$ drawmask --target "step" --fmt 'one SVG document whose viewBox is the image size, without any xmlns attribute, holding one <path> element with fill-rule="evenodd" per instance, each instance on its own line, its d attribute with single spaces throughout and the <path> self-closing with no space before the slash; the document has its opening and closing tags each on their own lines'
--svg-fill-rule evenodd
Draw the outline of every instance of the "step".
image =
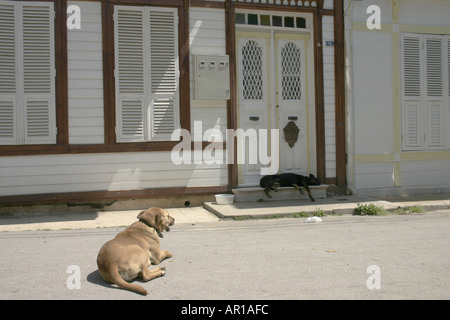
<svg viewBox="0 0 450 320">
<path fill-rule="evenodd" d="M 266 195 L 263 188 L 259 187 L 239 187 L 241 188 L 232 189 L 232 193 L 235 195 L 234 202 L 249 202 L 266 201 L 289 200 L 309 200 L 309 196 L 304 188 L 300 188 L 304 193 L 302 195 L 296 188 L 292 187 L 279 187 L 277 192 L 273 191 L 274 190 L 270 191 L 271 199 Z M 315 199 L 319 199 L 326 198 L 326 192 L 328 185 L 323 184 L 318 186 L 309 186 L 312 194 Z"/>
</svg>

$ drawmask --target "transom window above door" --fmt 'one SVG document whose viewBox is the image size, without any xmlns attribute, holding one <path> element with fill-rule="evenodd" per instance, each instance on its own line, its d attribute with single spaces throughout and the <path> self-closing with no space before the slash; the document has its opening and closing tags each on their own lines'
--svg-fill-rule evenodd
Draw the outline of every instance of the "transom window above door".
<svg viewBox="0 0 450 320">
<path fill-rule="evenodd" d="M 306 17 L 300 16 L 296 16 L 291 13 L 283 13 L 279 12 L 272 14 L 268 12 L 262 13 L 248 12 L 250 13 L 240 12 L 235 13 L 235 23 L 238 25 L 244 25 L 253 26 L 282 28 L 299 29 L 310 29 L 310 23 Z"/>
</svg>

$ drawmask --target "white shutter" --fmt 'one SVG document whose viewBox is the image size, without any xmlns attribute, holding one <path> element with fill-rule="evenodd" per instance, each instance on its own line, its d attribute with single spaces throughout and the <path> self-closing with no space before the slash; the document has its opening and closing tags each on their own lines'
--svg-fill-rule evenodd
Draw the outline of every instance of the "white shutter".
<svg viewBox="0 0 450 320">
<path fill-rule="evenodd" d="M 146 124 L 145 115 L 145 89 L 146 85 L 145 76 L 145 65 L 146 61 L 145 56 L 144 19 L 144 7 L 133 7 L 115 6 L 115 67 L 116 89 L 116 133 L 118 142 L 132 142 L 145 141 Z"/>
<path fill-rule="evenodd" d="M 179 128 L 179 72 L 178 49 L 178 24 L 177 9 L 161 8 L 150 8 L 150 61 L 151 95 L 151 115 L 152 119 L 151 132 L 151 140 L 169 140 L 174 129 Z"/>
<path fill-rule="evenodd" d="M 426 72 L 427 94 L 428 98 L 433 97 L 437 97 L 441 98 L 443 93 L 443 42 L 441 37 L 437 38 L 438 37 L 425 36 L 425 48 Z"/>
<path fill-rule="evenodd" d="M 447 36 L 447 81 L 448 89 L 447 93 L 449 100 L 448 102 L 450 103 L 450 36 Z M 449 107 L 450 109 L 450 106 Z M 449 111 L 450 113 L 450 110 Z"/>
<path fill-rule="evenodd" d="M 428 101 L 427 106 L 427 133 L 426 138 L 428 147 L 443 147 L 444 143 L 444 126 L 443 101 Z"/>
<path fill-rule="evenodd" d="M 15 61 L 16 57 L 15 36 L 14 5 L 2 5 L 0 7 L 0 95 L 9 94 L 16 94 L 16 80 L 15 75 L 16 65 Z"/>
<path fill-rule="evenodd" d="M 55 75 L 54 62 L 54 33 L 53 4 L 47 4 L 43 5 L 37 4 L 29 5 L 24 3 L 22 9 L 22 29 L 23 93 L 23 114 L 25 118 L 25 130 L 24 137 L 25 143 L 56 143 L 56 132 L 55 105 L 54 101 L 55 93 L 55 88 L 54 79 Z"/>
<path fill-rule="evenodd" d="M 402 125 L 403 133 L 403 145 L 405 150 L 416 150 L 423 146 L 423 135 L 421 123 L 422 119 L 421 112 L 422 112 L 421 103 L 420 99 L 413 101 L 403 101 L 403 121 Z"/>
<path fill-rule="evenodd" d="M 417 150 L 423 147 L 422 115 L 421 99 L 422 93 L 421 89 L 422 83 L 422 74 L 421 67 L 422 63 L 421 44 L 421 37 L 418 35 L 402 35 L 401 57 L 402 61 L 402 118 L 402 124 L 403 150 Z"/>
<path fill-rule="evenodd" d="M 443 147 L 444 143 L 443 124 L 444 115 L 443 110 L 444 73 L 443 68 L 443 38 L 440 36 L 432 36 L 428 35 L 424 37 L 425 65 L 426 91 L 427 121 L 426 125 L 427 127 L 426 142 L 428 147 Z"/>
<path fill-rule="evenodd" d="M 24 143 L 40 144 L 56 143 L 55 91 L 54 46 L 54 16 L 53 3 L 23 2 L 13 2 L 9 3 L 1 2 L 0 8 L 0 144 L 19 144 Z"/>
<path fill-rule="evenodd" d="M 407 97 L 420 97 L 421 95 L 421 40 L 420 36 L 405 36 L 401 39 L 403 40 L 402 46 L 402 50 L 403 84 L 403 95 Z"/>
<path fill-rule="evenodd" d="M 15 124 L 16 114 L 16 107 L 13 100 L 8 101 L 3 98 L 0 101 L 0 144 L 11 144 L 16 143 L 16 128 Z"/>
<path fill-rule="evenodd" d="M 16 143 L 16 107 L 15 103 L 16 89 L 16 57 L 15 34 L 16 30 L 15 25 L 15 11 L 13 3 L 5 4 L 1 3 L 0 6 L 0 144 L 12 144 Z"/>
<path fill-rule="evenodd" d="M 115 6 L 115 13 L 116 107 L 117 128 L 116 133 L 118 142 L 133 142 L 153 140 L 170 140 L 173 130 L 179 127 L 179 95 L 178 24 L 177 9 L 167 8 Z"/>
</svg>

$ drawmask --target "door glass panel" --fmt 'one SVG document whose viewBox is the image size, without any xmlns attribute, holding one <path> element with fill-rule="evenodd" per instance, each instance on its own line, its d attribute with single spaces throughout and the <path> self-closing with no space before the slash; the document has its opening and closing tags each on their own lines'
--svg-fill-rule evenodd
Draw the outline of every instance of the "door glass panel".
<svg viewBox="0 0 450 320">
<path fill-rule="evenodd" d="M 299 48 L 292 42 L 288 42 L 285 46 L 281 51 L 281 61 L 282 89 L 282 98 L 285 100 L 301 100 L 301 52 Z"/>
<path fill-rule="evenodd" d="M 242 82 L 243 88 L 243 98 L 247 100 L 263 100 L 263 92 L 262 57 L 262 49 L 255 40 L 249 40 L 242 48 L 242 74 L 243 78 Z"/>
</svg>

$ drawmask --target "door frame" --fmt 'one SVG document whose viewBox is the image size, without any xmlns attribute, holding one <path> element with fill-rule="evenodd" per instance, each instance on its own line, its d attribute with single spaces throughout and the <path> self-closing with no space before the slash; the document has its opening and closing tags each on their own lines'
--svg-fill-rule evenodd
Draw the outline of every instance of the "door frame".
<svg viewBox="0 0 450 320">
<path fill-rule="evenodd" d="M 313 68 L 314 84 L 316 151 L 316 175 L 322 181 L 329 184 L 336 184 L 342 187 L 346 186 L 346 171 L 345 98 L 344 94 L 345 84 L 344 44 L 343 5 L 340 0 L 333 0 L 333 9 L 323 9 L 323 1 L 319 1 L 316 7 L 308 7 L 231 1 L 227 0 L 224 4 L 225 9 L 226 33 L 226 52 L 230 57 L 230 99 L 227 103 L 227 128 L 237 130 L 237 122 L 236 101 L 237 97 L 236 68 L 236 32 L 235 17 L 236 9 L 243 9 L 308 13 L 312 13 L 312 36 L 314 63 Z M 323 44 L 322 21 L 322 15 L 332 16 L 334 20 L 335 77 L 336 127 L 336 176 L 326 179 L 325 156 L 325 131 L 324 98 L 323 57 L 322 42 Z M 238 187 L 238 169 L 236 163 L 236 143 L 234 143 L 234 150 L 228 150 L 228 155 L 234 157 L 234 162 L 228 165 L 228 190 Z"/>
<path fill-rule="evenodd" d="M 317 105 L 316 72 L 315 56 L 316 52 L 314 28 L 317 20 L 311 11 L 295 10 L 286 10 L 275 12 L 252 8 L 233 8 L 233 51 L 229 53 L 233 75 L 231 87 L 233 92 L 230 102 L 234 124 L 233 130 L 239 128 L 241 112 L 239 108 L 240 94 L 239 81 L 240 65 L 238 47 L 239 36 L 262 34 L 261 38 L 267 38 L 268 47 L 267 52 L 267 64 L 266 68 L 267 84 L 266 101 L 269 106 L 267 110 L 267 127 L 283 130 L 279 118 L 279 110 L 273 106 L 278 103 L 278 99 L 269 88 L 274 88 L 274 91 L 278 91 L 280 72 L 276 61 L 269 61 L 270 58 L 276 59 L 279 53 L 277 45 L 281 39 L 303 40 L 305 48 L 305 67 L 307 83 L 306 99 L 306 128 L 307 132 L 306 143 L 308 154 L 306 158 L 307 164 L 305 170 L 320 177 L 321 171 L 318 167 L 318 154 L 317 150 L 318 142 L 316 138 L 318 120 L 316 116 Z M 266 15 L 270 14 L 284 16 L 303 17 L 308 21 L 306 28 L 274 27 L 243 24 L 234 24 L 234 17 L 236 13 Z M 234 164 L 230 166 L 229 175 L 232 188 L 245 185 L 243 179 L 243 171 L 241 165 Z M 280 145 L 284 141 L 282 132 L 280 132 Z M 234 152 L 237 153 L 236 142 Z M 281 158 L 281 153 L 279 164 L 282 165 Z M 323 128 L 325 122 L 321 121 Z M 323 168 L 323 175 L 326 169 Z"/>
<path fill-rule="evenodd" d="M 238 126 L 245 130 L 250 129 L 279 129 L 279 135 L 279 172 L 295 172 L 303 174 L 311 173 L 316 174 L 315 130 L 314 93 L 314 77 L 309 75 L 313 74 L 313 68 L 309 61 L 313 59 L 312 46 L 310 32 L 293 32 L 289 29 L 259 28 L 246 27 L 236 29 L 236 76 L 237 90 L 236 109 Z M 293 107 L 282 100 L 280 56 L 282 48 L 284 42 L 295 42 L 302 51 L 302 99 L 295 101 Z M 263 93 L 261 100 L 246 102 L 242 95 L 241 80 L 242 72 L 241 49 L 244 41 L 253 40 L 260 44 L 262 50 L 263 67 L 262 65 Z M 298 142 L 294 145 L 292 151 L 287 145 L 282 132 L 289 114 L 300 115 L 300 120 L 294 122 L 300 127 L 300 134 Z M 238 163 L 238 186 L 252 186 L 257 184 L 252 176 L 259 174 L 248 172 L 246 175 L 245 164 Z M 286 152 L 298 163 L 298 168 L 290 167 L 293 161 L 288 161 L 284 156 Z M 263 119 L 253 123 L 246 121 L 246 116 L 252 116 L 257 115 Z M 274 152 L 268 138 L 270 154 L 273 158 Z M 243 152 L 238 142 L 238 152 Z M 247 156 L 241 154 L 240 160 Z M 248 150 L 249 145 L 245 144 Z M 246 177 L 253 181 L 246 180 Z"/>
</svg>

